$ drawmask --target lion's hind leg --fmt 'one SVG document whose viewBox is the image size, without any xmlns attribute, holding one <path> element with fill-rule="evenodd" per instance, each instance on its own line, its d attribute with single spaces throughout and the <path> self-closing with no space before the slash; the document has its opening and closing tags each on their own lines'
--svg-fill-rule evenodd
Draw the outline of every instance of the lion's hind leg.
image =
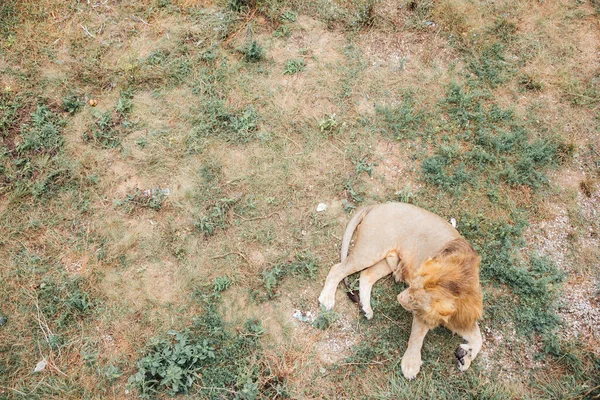
<svg viewBox="0 0 600 400">
<path fill-rule="evenodd" d="M 371 305 L 371 293 L 373 285 L 382 278 L 388 275 L 397 269 L 400 260 L 396 252 L 392 252 L 385 259 L 380 261 L 374 265 L 362 271 L 360 275 L 359 286 L 360 305 L 365 317 L 370 320 L 373 316 L 373 311 Z"/>
<path fill-rule="evenodd" d="M 371 307 L 371 293 L 373 285 L 380 279 L 390 274 L 392 271 L 386 260 L 382 260 L 361 272 L 359 282 L 359 292 L 361 308 L 366 318 L 370 320 L 373 316 L 373 311 Z"/>
<path fill-rule="evenodd" d="M 458 369 L 463 372 L 464 372 L 470 367 L 471 363 L 475 358 L 481 349 L 483 341 L 481 333 L 478 325 L 476 322 L 474 326 L 470 329 L 458 331 L 456 333 L 463 337 L 466 342 L 462 344 L 456 349 L 455 354 Z"/>
<path fill-rule="evenodd" d="M 335 293 L 339 282 L 347 276 L 360 271 L 371 266 L 380 261 L 380 258 L 365 256 L 357 256 L 354 252 L 342 262 L 334 265 L 329 272 L 319 298 L 319 303 L 327 310 L 332 309 L 335 303 Z"/>
</svg>

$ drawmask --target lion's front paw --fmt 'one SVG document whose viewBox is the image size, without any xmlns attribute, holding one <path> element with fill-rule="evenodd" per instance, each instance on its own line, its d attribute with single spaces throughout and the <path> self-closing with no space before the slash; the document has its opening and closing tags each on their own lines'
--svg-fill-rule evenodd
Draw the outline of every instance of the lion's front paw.
<svg viewBox="0 0 600 400">
<path fill-rule="evenodd" d="M 422 363 L 420 355 L 411 355 L 405 354 L 402 359 L 401 363 L 401 367 L 403 374 L 405 378 L 411 380 L 415 378 L 420 371 L 420 367 Z"/>
<path fill-rule="evenodd" d="M 467 344 L 462 344 L 455 350 L 455 356 L 457 364 L 458 369 L 462 372 L 464 372 L 470 367 L 472 359 L 472 347 Z"/>
<path fill-rule="evenodd" d="M 324 290 L 319 297 L 319 302 L 325 309 L 326 310 L 330 310 L 334 307 L 335 301 L 335 292 L 331 293 L 329 293 Z"/>
</svg>

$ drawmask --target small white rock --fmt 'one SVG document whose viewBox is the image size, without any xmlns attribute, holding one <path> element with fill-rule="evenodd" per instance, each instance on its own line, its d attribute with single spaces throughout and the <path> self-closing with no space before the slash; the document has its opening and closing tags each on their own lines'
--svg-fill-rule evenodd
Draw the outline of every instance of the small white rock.
<svg viewBox="0 0 600 400">
<path fill-rule="evenodd" d="M 319 203 L 316 209 L 317 212 L 321 212 L 325 211 L 328 207 L 325 203 Z"/>
<path fill-rule="evenodd" d="M 451 218 L 450 221 L 451 224 L 453 228 L 456 228 L 457 224 L 457 222 L 455 218 Z"/>
<path fill-rule="evenodd" d="M 36 373 L 40 372 L 44 370 L 47 364 L 47 361 L 44 359 L 43 359 L 39 362 L 38 362 L 34 370 L 34 373 Z"/>
</svg>

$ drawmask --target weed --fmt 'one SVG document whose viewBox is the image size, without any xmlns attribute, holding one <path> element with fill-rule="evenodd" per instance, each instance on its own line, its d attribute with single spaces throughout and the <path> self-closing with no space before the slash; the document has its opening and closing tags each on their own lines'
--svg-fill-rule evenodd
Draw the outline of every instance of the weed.
<svg viewBox="0 0 600 400">
<path fill-rule="evenodd" d="M 358 159 L 354 162 L 356 167 L 355 171 L 357 175 L 361 173 L 362 172 L 366 172 L 370 178 L 371 178 L 375 168 L 378 164 L 375 162 L 370 162 L 368 158 L 363 158 Z"/>
<path fill-rule="evenodd" d="M 286 61 L 283 73 L 285 75 L 287 74 L 291 75 L 296 74 L 304 70 L 306 66 L 306 62 L 302 59 L 291 59 Z"/>
<path fill-rule="evenodd" d="M 227 226 L 227 214 L 230 208 L 240 200 L 240 195 L 232 198 L 223 198 L 217 201 L 209 207 L 205 213 L 199 217 L 198 221 L 195 224 L 196 229 L 206 236 L 210 236 L 214 234 L 217 229 L 225 229 Z"/>
<path fill-rule="evenodd" d="M 527 259 L 522 259 L 516 251 L 523 245 L 522 233 L 525 223 L 522 219 L 515 224 L 498 221 L 489 221 L 480 217 L 466 215 L 461 218 L 461 231 L 467 239 L 476 245 L 478 251 L 482 257 L 481 274 L 486 279 L 492 278 L 508 287 L 518 298 L 519 305 L 516 309 L 514 317 L 516 325 L 521 332 L 528 334 L 533 332 L 544 333 L 552 332 L 557 327 L 560 320 L 556 315 L 553 306 L 556 295 L 556 289 L 564 279 L 564 273 L 560 272 L 551 261 L 533 254 L 528 255 Z"/>
<path fill-rule="evenodd" d="M 152 343 L 147 351 L 147 355 L 137 362 L 138 372 L 129 378 L 128 384 L 138 389 L 141 398 L 150 398 L 161 392 L 166 392 L 170 395 L 181 393 L 187 393 L 193 385 L 203 367 L 215 358 L 215 348 L 211 346 L 211 342 L 207 339 L 199 340 L 190 336 L 189 332 L 182 332 L 170 331 L 166 333 L 172 337 L 159 339 Z"/>
<path fill-rule="evenodd" d="M 215 279 L 213 283 L 213 288 L 214 292 L 222 292 L 228 289 L 231 285 L 232 284 L 230 280 L 227 276 L 220 276 Z"/>
<path fill-rule="evenodd" d="M 0 133 L 3 138 L 7 137 L 9 133 L 9 129 L 13 127 L 13 125 L 17 119 L 19 110 L 23 109 L 24 105 L 22 103 L 23 99 L 17 96 L 10 96 L 4 93 L 0 93 Z"/>
<path fill-rule="evenodd" d="M 410 185 L 406 185 L 405 187 L 395 193 L 396 199 L 397 201 L 405 203 L 410 203 L 410 204 L 414 203 L 415 197 L 415 195 Z"/>
<path fill-rule="evenodd" d="M 77 95 L 72 94 L 67 96 L 63 98 L 63 102 L 62 104 L 63 110 L 67 112 L 72 115 L 78 112 L 82 107 L 84 103 L 80 99 Z"/>
<path fill-rule="evenodd" d="M 504 56 L 505 48 L 504 44 L 497 42 L 483 49 L 479 57 L 471 59 L 469 66 L 472 71 L 478 76 L 478 78 L 490 85 L 491 87 L 495 87 L 503 83 L 505 79 L 505 73 L 509 65 Z"/>
<path fill-rule="evenodd" d="M 434 4 L 433 0 L 412 0 L 407 3 L 408 10 L 412 12 L 412 15 L 408 18 L 407 22 L 407 26 L 414 29 L 422 29 L 425 25 L 426 20 L 430 19 L 431 14 Z"/>
<path fill-rule="evenodd" d="M 133 96 L 131 90 L 126 90 L 121 92 L 119 99 L 116 106 L 116 111 L 119 115 L 122 118 L 129 114 L 133 107 L 133 100 L 132 102 Z"/>
<path fill-rule="evenodd" d="M 297 19 L 297 14 L 294 12 L 289 10 L 287 11 L 286 11 L 280 15 L 280 21 L 284 23 L 289 22 L 295 22 Z"/>
<path fill-rule="evenodd" d="M 278 27 L 278 28 L 274 30 L 273 35 L 274 37 L 281 38 L 288 38 L 291 36 L 292 32 L 291 28 L 287 25 L 282 25 Z"/>
<path fill-rule="evenodd" d="M 264 58 L 264 53 L 263 49 L 260 45 L 256 40 L 252 40 L 245 45 L 241 50 L 244 56 L 244 61 L 252 63 L 260 61 Z"/>
<path fill-rule="evenodd" d="M 254 7 L 256 3 L 256 0 L 228 0 L 228 8 L 233 11 L 238 12 L 240 12 L 245 11 Z"/>
<path fill-rule="evenodd" d="M 323 330 L 327 329 L 334 323 L 338 320 L 340 316 L 332 310 L 326 311 L 322 310 L 314 321 L 313 320 L 312 326 L 318 329 Z"/>
<path fill-rule="evenodd" d="M 332 114 L 330 115 L 326 115 L 323 119 L 319 121 L 319 127 L 322 133 L 323 132 L 331 132 L 335 130 L 339 125 L 336 114 Z"/>
<path fill-rule="evenodd" d="M 17 147 L 17 151 L 22 154 L 26 152 L 45 153 L 56 153 L 62 147 L 64 140 L 62 133 L 62 128 L 65 123 L 46 106 L 38 106 L 35 112 L 31 116 L 31 124 L 23 126 L 21 129 L 23 141 Z"/>
<path fill-rule="evenodd" d="M 386 106 L 376 105 L 376 112 L 384 118 L 387 128 L 395 139 L 399 140 L 407 138 L 410 139 L 424 136 L 424 130 L 426 117 L 423 111 L 415 109 L 415 103 L 412 95 L 409 93 L 404 96 L 400 107 L 391 108 Z"/>
<path fill-rule="evenodd" d="M 518 82 L 525 90 L 532 91 L 541 91 L 543 88 L 543 84 L 529 74 L 524 74 L 520 76 L 519 75 Z"/>
<path fill-rule="evenodd" d="M 568 80 L 563 86 L 564 97 L 575 106 L 597 106 L 600 102 L 600 91 L 598 88 L 600 85 L 600 74 L 597 74 L 588 79 L 582 80 L 575 78 Z"/>
<path fill-rule="evenodd" d="M 129 386 L 137 389 L 142 397 L 147 398 L 154 397 L 165 392 L 171 395 L 192 392 L 203 398 L 221 398 L 226 394 L 232 398 L 247 399 L 257 398 L 258 394 L 269 395 L 274 389 L 261 382 L 269 382 L 270 370 L 257 361 L 263 357 L 259 339 L 265 332 L 259 320 L 252 318 L 246 321 L 243 327 L 234 330 L 228 327 L 217 310 L 219 299 L 215 294 L 205 294 L 198 292 L 197 296 L 203 305 L 203 313 L 195 319 L 192 327 L 182 332 L 169 331 L 167 337 L 160 337 L 152 341 L 147 348 L 145 356 L 137 362 L 138 371 L 129 378 Z"/>
<path fill-rule="evenodd" d="M 201 107 L 199 116 L 193 120 L 194 128 L 194 135 L 202 137 L 219 137 L 229 142 L 238 143 L 246 143 L 255 139 L 256 137 L 255 133 L 258 125 L 259 115 L 253 107 L 248 107 L 242 110 L 236 112 L 227 108 L 222 100 L 210 100 Z"/>
<path fill-rule="evenodd" d="M 318 260 L 311 252 L 301 252 L 296 254 L 294 260 L 281 261 L 277 263 L 269 269 L 262 271 L 262 281 L 267 293 L 267 298 L 272 298 L 276 296 L 276 289 L 284 277 L 290 275 L 308 278 L 314 278 L 318 269 Z"/>
<path fill-rule="evenodd" d="M 349 196 L 352 201 L 360 205 L 364 200 L 364 192 L 361 190 L 356 188 L 356 183 L 355 179 L 349 178 L 344 181 L 343 187 L 346 193 L 346 197 Z"/>
<path fill-rule="evenodd" d="M 74 278 L 62 277 L 62 279 L 58 280 L 48 276 L 41 281 L 37 293 L 37 297 L 39 304 L 40 311 L 45 317 L 47 321 L 52 321 L 52 326 L 57 328 L 59 332 L 63 332 L 70 328 L 81 319 L 90 315 L 94 305 L 88 292 L 84 289 L 85 281 L 80 278 Z M 58 332 L 55 338 L 55 346 L 59 346 L 60 334 Z"/>
<path fill-rule="evenodd" d="M 104 148 L 118 148 L 121 144 L 121 139 L 117 121 L 113 120 L 112 114 L 110 111 L 101 114 L 94 122 L 94 123 L 83 135 L 83 139 L 88 142 L 92 141 Z"/>
<path fill-rule="evenodd" d="M 356 7 L 357 9 L 354 15 L 354 17 L 350 25 L 357 29 L 361 29 L 368 28 L 374 25 L 376 16 L 375 11 L 375 6 L 378 0 L 364 0 L 356 3 Z"/>
<path fill-rule="evenodd" d="M 447 144 L 442 141 L 434 154 L 422 161 L 422 171 L 427 181 L 446 190 L 459 191 L 466 185 L 477 187 L 491 187 L 505 181 L 510 186 L 524 185 L 536 188 L 545 184 L 548 180 L 541 171 L 546 168 L 562 162 L 567 147 L 557 137 L 545 137 L 532 141 L 528 132 L 511 110 L 504 110 L 494 104 L 484 105 L 487 94 L 474 91 L 470 92 L 453 84 L 449 89 L 442 110 L 456 124 L 456 128 L 442 120 L 433 122 L 450 130 L 460 127 L 461 132 L 456 131 L 453 137 L 455 140 Z"/>
</svg>

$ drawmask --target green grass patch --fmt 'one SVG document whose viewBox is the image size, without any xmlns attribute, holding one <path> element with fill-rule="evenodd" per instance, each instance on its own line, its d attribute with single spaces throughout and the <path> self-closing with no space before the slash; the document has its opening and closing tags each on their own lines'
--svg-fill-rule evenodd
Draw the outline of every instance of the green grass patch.
<svg viewBox="0 0 600 400">
<path fill-rule="evenodd" d="M 70 163 L 62 152 L 64 141 L 63 131 L 65 122 L 61 117 L 45 105 L 38 105 L 32 113 L 26 114 L 27 106 L 21 103 L 18 98 L 11 99 L 3 97 L 0 100 L 3 109 L 7 112 L 1 123 L 4 146 L 0 150 L 0 182 L 4 183 L 0 192 L 12 192 L 15 198 L 22 198 L 32 194 L 37 198 L 52 196 L 61 190 L 70 187 L 74 180 L 74 174 Z M 18 121 L 22 123 L 17 126 Z"/>
<path fill-rule="evenodd" d="M 318 270 L 318 260 L 315 255 L 309 252 L 301 252 L 296 254 L 295 259 L 277 262 L 276 264 L 262 272 L 262 280 L 266 293 L 266 298 L 269 299 L 273 298 L 277 295 L 276 288 L 280 285 L 283 278 L 289 275 L 306 278 L 314 278 Z"/>
<path fill-rule="evenodd" d="M 105 149 L 114 148 L 119 148 L 123 137 L 127 134 L 134 125 L 127 117 L 132 110 L 133 106 L 132 98 L 134 94 L 129 90 L 122 91 L 114 110 L 102 113 L 95 110 L 95 119 L 92 125 L 90 125 L 83 135 L 83 139 L 87 142 L 91 142 Z"/>
<path fill-rule="evenodd" d="M 256 110 L 250 106 L 240 110 L 233 110 L 226 106 L 224 101 L 219 99 L 207 100 L 200 108 L 198 114 L 192 121 L 193 127 L 193 136 L 199 138 L 204 138 L 217 137 L 227 142 L 244 144 L 256 139 L 259 116 Z"/>
</svg>

